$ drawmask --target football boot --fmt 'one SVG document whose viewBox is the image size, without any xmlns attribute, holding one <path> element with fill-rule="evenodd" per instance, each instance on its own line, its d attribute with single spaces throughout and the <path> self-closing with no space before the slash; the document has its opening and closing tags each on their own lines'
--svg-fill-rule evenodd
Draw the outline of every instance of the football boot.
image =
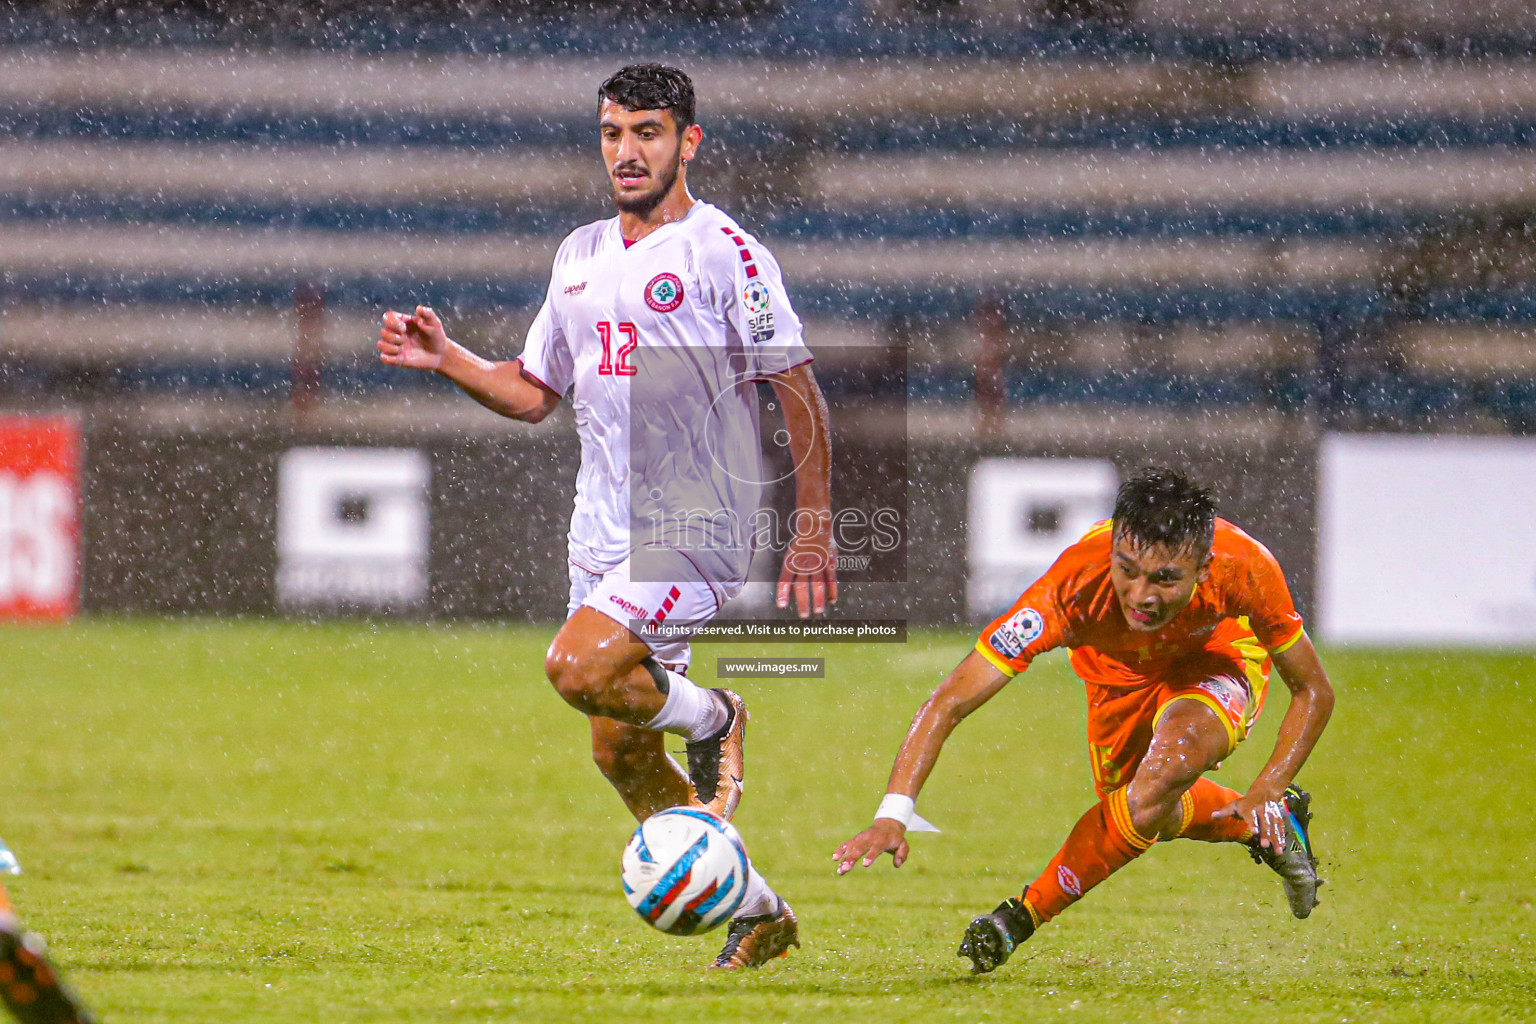
<svg viewBox="0 0 1536 1024">
<path fill-rule="evenodd" d="M 1310 835 L 1311 811 L 1309 794 L 1293 784 L 1285 789 L 1281 802 L 1284 808 L 1285 840 L 1282 852 L 1260 846 L 1256 838 L 1247 846 L 1254 862 L 1266 865 L 1279 875 L 1292 914 L 1299 919 L 1305 919 L 1318 903 L 1317 890 L 1324 882 L 1317 876 L 1317 860 L 1313 852 Z"/>
<path fill-rule="evenodd" d="M 799 947 L 797 918 L 787 903 L 780 897 L 773 913 L 736 918 L 730 921 L 727 939 L 723 949 L 711 965 L 711 969 L 729 969 L 756 968 L 777 957 L 786 956 L 791 947 Z"/>
<path fill-rule="evenodd" d="M 971 959 L 973 974 L 989 973 L 1004 963 L 1016 948 L 1032 935 L 1036 927 L 1033 914 L 1020 898 L 1013 897 L 1006 900 L 990 913 L 975 918 L 967 927 L 956 955 Z"/>
<path fill-rule="evenodd" d="M 692 792 L 690 802 L 725 820 L 730 820 L 741 800 L 744 774 L 744 737 L 749 715 L 742 697 L 727 689 L 720 688 L 710 691 L 722 701 L 727 710 L 727 720 L 715 734 L 705 739 L 686 743 L 686 756 Z"/>
<path fill-rule="evenodd" d="M 22 929 L 10 915 L 0 915 L 0 1000 L 21 1024 L 92 1024 L 92 1019 L 61 981 L 49 960 L 41 937 Z"/>
</svg>

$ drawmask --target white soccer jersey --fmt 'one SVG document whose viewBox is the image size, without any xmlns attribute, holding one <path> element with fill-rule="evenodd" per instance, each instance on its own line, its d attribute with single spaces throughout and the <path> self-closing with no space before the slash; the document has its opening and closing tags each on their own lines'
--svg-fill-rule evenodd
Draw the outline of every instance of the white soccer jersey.
<svg viewBox="0 0 1536 1024">
<path fill-rule="evenodd" d="M 696 201 L 686 216 L 625 247 L 617 217 L 580 227 L 558 249 L 545 302 L 529 331 L 522 358 L 525 371 L 559 394 L 571 393 L 583 453 L 568 540 L 571 562 L 591 572 L 604 573 L 647 544 L 683 550 L 705 581 L 728 586 L 744 581 L 751 555 L 750 531 L 761 500 L 762 470 L 755 380 L 809 361 L 800 322 L 785 293 L 778 265 L 766 248 L 715 206 Z"/>
</svg>

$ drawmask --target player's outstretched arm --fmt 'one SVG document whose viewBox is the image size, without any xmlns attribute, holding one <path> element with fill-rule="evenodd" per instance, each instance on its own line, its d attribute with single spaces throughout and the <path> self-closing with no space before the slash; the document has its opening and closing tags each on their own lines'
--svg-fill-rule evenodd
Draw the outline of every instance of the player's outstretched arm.
<svg viewBox="0 0 1536 1024">
<path fill-rule="evenodd" d="M 1006 686 L 1010 678 L 979 653 L 972 651 L 938 686 L 916 714 L 896 756 L 882 807 L 899 804 L 891 812 L 901 814 L 903 807 L 909 820 L 913 803 L 934 766 L 945 741 L 958 723 Z M 894 866 L 901 867 L 910 853 L 905 837 L 907 828 L 905 820 L 881 815 L 869 827 L 839 845 L 834 854 L 838 875 L 847 874 L 857 863 L 869 868 L 885 853 L 892 853 Z"/>
<path fill-rule="evenodd" d="M 1287 650 L 1272 655 L 1275 667 L 1291 694 L 1291 702 L 1281 722 L 1274 751 L 1254 782 L 1241 798 L 1215 812 L 1216 817 L 1242 816 L 1254 828 L 1264 846 L 1283 852 L 1285 828 L 1282 814 L 1278 810 L 1285 790 L 1310 755 L 1330 718 L 1334 705 L 1334 689 L 1309 638 L 1304 634 Z"/>
<path fill-rule="evenodd" d="M 478 356 L 449 339 L 439 317 L 430 307 L 418 306 L 411 316 L 390 310 L 382 316 L 380 335 L 377 345 L 380 361 L 388 365 L 436 372 L 451 380 L 479 403 L 503 416 L 531 423 L 542 421 L 558 404 L 561 396 L 531 380 L 523 373 L 521 361 L 494 362 Z"/>
<path fill-rule="evenodd" d="M 796 470 L 796 511 L 791 523 L 794 534 L 783 561 L 775 601 L 779 608 L 788 608 L 792 597 L 800 618 L 825 613 L 827 606 L 837 602 L 836 558 L 837 551 L 832 529 L 831 502 L 831 450 L 828 406 L 808 362 L 768 378 L 784 413 L 791 454 Z"/>
</svg>

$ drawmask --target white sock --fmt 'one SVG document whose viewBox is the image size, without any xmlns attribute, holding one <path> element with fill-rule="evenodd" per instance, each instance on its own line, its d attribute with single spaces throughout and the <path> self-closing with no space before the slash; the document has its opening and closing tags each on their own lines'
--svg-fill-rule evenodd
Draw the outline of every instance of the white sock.
<svg viewBox="0 0 1536 1024">
<path fill-rule="evenodd" d="M 704 739 L 719 731 L 727 720 L 728 712 L 721 700 L 708 689 L 698 686 L 680 674 L 662 668 L 668 680 L 668 691 L 665 704 L 656 717 L 645 724 L 646 728 L 682 735 L 691 741 Z"/>
<path fill-rule="evenodd" d="M 767 914 L 776 911 L 778 903 L 778 897 L 755 868 L 749 861 L 746 892 L 742 903 L 732 918 L 742 918 Z"/>
</svg>

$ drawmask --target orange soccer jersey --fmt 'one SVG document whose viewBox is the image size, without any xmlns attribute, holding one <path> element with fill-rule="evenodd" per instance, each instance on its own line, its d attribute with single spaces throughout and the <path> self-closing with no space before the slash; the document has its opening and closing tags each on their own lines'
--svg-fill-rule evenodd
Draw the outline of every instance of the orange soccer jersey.
<svg viewBox="0 0 1536 1024">
<path fill-rule="evenodd" d="M 1242 739 L 1263 704 L 1273 654 L 1287 649 L 1301 638 L 1303 627 L 1277 561 L 1263 545 L 1229 522 L 1217 518 L 1211 561 L 1188 606 L 1154 633 L 1133 630 L 1124 617 L 1110 579 L 1112 521 L 1100 522 L 1059 557 L 1049 570 L 981 634 L 975 649 L 1010 677 L 1024 670 L 1037 655 L 1058 647 L 1070 647 L 1073 668 L 1089 687 L 1089 736 L 1095 779 L 1102 794 L 1128 781 L 1149 743 L 1157 714 L 1174 698 L 1190 697 L 1210 706 L 1226 724 L 1232 746 Z"/>
</svg>

